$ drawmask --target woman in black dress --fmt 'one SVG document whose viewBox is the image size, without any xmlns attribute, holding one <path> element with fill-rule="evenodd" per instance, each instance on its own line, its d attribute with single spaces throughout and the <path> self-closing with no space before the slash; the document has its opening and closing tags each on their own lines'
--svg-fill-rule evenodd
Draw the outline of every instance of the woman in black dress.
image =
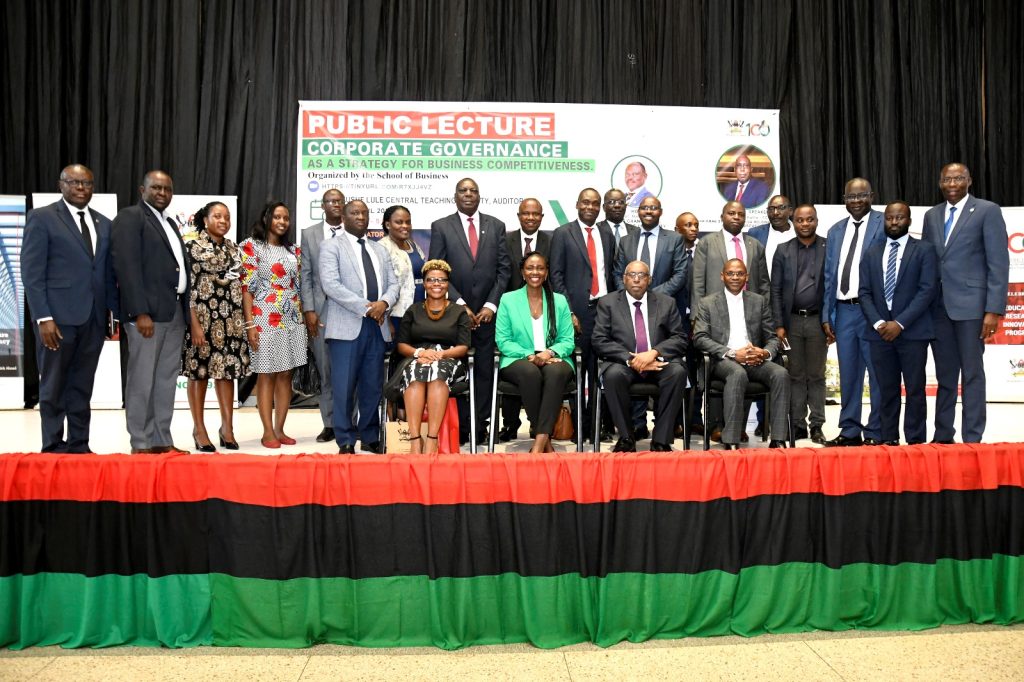
<svg viewBox="0 0 1024 682">
<path fill-rule="evenodd" d="M 221 447 L 238 449 L 233 430 L 234 381 L 250 374 L 250 355 L 244 327 L 241 278 L 242 262 L 239 247 L 226 236 L 231 226 L 231 217 L 227 206 L 219 202 L 211 202 L 195 213 L 196 237 L 187 243 L 191 273 L 191 320 L 186 330 L 182 360 L 182 373 L 189 378 L 187 394 L 194 425 L 193 436 L 196 449 L 203 452 L 216 451 L 204 423 L 204 412 L 208 381 L 213 379 L 221 417 L 221 426 L 218 432 Z"/>
<path fill-rule="evenodd" d="M 422 268 L 426 295 L 424 302 L 411 305 L 403 316 L 397 336 L 397 350 L 405 358 L 396 370 L 396 375 L 401 375 L 401 386 L 411 435 L 411 453 L 436 453 L 438 448 L 437 435 L 444 416 L 451 385 L 466 379 L 465 359 L 471 340 L 470 319 L 464 307 L 448 300 L 448 282 L 451 269 L 447 262 L 435 259 L 426 262 Z M 427 440 L 425 444 L 419 436 L 424 405 L 427 409 Z"/>
</svg>

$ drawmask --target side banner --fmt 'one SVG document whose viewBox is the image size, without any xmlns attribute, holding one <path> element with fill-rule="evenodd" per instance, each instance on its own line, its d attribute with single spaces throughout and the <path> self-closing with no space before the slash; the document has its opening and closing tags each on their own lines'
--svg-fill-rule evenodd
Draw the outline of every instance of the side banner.
<svg viewBox="0 0 1024 682">
<path fill-rule="evenodd" d="M 20 254 L 26 215 L 25 196 L 0 195 L 0 408 L 24 408 L 24 367 L 23 363 L 24 343 L 23 339 L 25 310 L 20 267 Z"/>
<path fill-rule="evenodd" d="M 662 199 L 664 224 L 671 226 L 679 213 L 689 211 L 718 220 L 724 200 L 735 198 L 738 159 L 744 176 L 749 168 L 749 182 L 741 200 L 748 208 L 748 224 L 765 223 L 767 199 L 777 190 L 780 170 L 778 110 L 768 110 L 531 103 L 401 102 L 300 102 L 298 119 L 297 198 L 296 220 L 299 228 L 322 219 L 319 203 L 324 190 L 340 188 L 348 199 L 362 199 L 370 207 L 372 228 L 388 205 L 401 204 L 411 209 L 414 225 L 421 229 L 454 211 L 454 188 L 460 178 L 473 177 L 481 188 L 481 210 L 504 221 L 509 230 L 518 228 L 516 214 L 519 203 L 526 197 L 537 197 L 545 208 L 544 230 L 576 218 L 575 203 L 581 189 L 592 186 L 602 193 L 615 186 L 626 192 L 630 200 L 626 221 L 636 223 L 636 209 L 643 197 L 653 194 Z"/>
</svg>

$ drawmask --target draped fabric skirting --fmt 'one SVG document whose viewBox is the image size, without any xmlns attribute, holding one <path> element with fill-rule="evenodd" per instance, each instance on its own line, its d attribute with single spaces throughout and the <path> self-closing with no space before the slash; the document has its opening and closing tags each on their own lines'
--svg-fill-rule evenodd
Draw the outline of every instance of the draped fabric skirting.
<svg viewBox="0 0 1024 682">
<path fill-rule="evenodd" d="M 625 640 L 863 628 L 916 629 L 966 622 L 1016 623 L 1024 617 L 1024 444 L 783 450 L 764 452 L 445 456 L 0 455 L 0 646 L 214 645 L 303 647 L 320 642 L 380 647 L 432 645 L 447 648 L 520 641 L 549 648 L 587 640 L 606 646 Z"/>
</svg>

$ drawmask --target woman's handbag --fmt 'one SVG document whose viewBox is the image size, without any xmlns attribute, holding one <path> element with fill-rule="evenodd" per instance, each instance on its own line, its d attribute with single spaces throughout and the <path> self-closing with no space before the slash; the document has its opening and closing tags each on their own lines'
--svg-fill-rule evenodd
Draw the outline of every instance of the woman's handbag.
<svg viewBox="0 0 1024 682">
<path fill-rule="evenodd" d="M 568 406 L 564 404 L 560 407 L 560 411 L 555 423 L 551 437 L 556 440 L 571 440 L 574 435 L 574 427 L 570 410 Z"/>
</svg>

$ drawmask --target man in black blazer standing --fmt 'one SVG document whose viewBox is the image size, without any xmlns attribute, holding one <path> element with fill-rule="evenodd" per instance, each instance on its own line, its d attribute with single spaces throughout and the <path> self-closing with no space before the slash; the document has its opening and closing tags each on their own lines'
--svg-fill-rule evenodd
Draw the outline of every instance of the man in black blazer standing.
<svg viewBox="0 0 1024 682">
<path fill-rule="evenodd" d="M 90 403 L 96 370 L 108 326 L 108 310 L 118 317 L 117 291 L 110 255 L 111 221 L 88 206 L 93 194 L 94 176 L 84 165 L 74 164 L 62 169 L 59 182 L 62 200 L 29 212 L 21 254 L 22 278 L 30 311 L 38 326 L 37 358 L 40 375 L 39 402 L 43 452 L 89 453 Z"/>
<path fill-rule="evenodd" d="M 616 245 L 628 234 L 639 229 L 637 225 L 626 223 L 625 218 L 627 207 L 626 194 L 621 190 L 613 188 L 607 191 L 604 196 L 603 208 L 606 219 L 596 224 L 607 226 L 613 235 Z"/>
<path fill-rule="evenodd" d="M 494 319 L 501 296 L 506 291 L 511 269 L 504 223 L 496 218 L 479 212 L 480 195 L 477 183 L 472 178 L 464 178 L 457 183 L 454 198 L 457 212 L 432 223 L 429 259 L 444 259 L 452 268 L 449 286 L 449 298 L 466 307 L 473 328 L 471 345 L 475 350 L 474 379 L 476 395 L 477 444 L 487 442 L 487 427 L 490 413 L 495 343 L 494 334 Z M 470 430 L 468 400 L 459 398 L 460 440 L 468 442 Z"/>
<path fill-rule="evenodd" d="M 508 232 L 506 236 L 507 248 L 510 256 L 511 270 L 507 292 L 521 288 L 524 284 L 520 265 L 524 256 L 531 252 L 538 252 L 548 259 L 550 255 L 551 233 L 539 229 L 544 215 L 541 203 L 535 197 L 522 200 L 518 210 L 517 216 L 521 229 Z M 520 416 L 521 402 L 517 396 L 506 396 L 502 401 L 502 428 L 497 435 L 498 442 L 507 442 L 516 438 L 521 422 Z"/>
<path fill-rule="evenodd" d="M 816 234 L 818 220 L 815 207 L 804 203 L 793 212 L 795 238 L 778 245 L 773 258 L 771 285 L 771 300 L 777 335 L 784 348 L 789 346 L 789 371 L 791 382 L 790 413 L 794 439 L 810 437 L 813 442 L 824 445 L 826 439 L 822 430 L 825 419 L 825 369 L 828 341 L 819 320 L 824 294 L 824 267 L 826 240 Z"/>
<path fill-rule="evenodd" d="M 557 228 L 552 236 L 550 265 L 549 269 L 552 288 L 567 297 L 581 353 L 585 384 L 591 389 L 587 391 L 588 399 L 584 409 L 584 434 L 590 434 L 594 408 L 589 399 L 595 392 L 597 360 L 591 344 L 598 300 L 615 289 L 612 278 L 616 239 L 607 225 L 596 223 L 602 199 L 596 189 L 586 188 L 580 192 L 576 206 L 578 218 Z"/>
<path fill-rule="evenodd" d="M 605 296 L 598 304 L 593 337 L 594 350 L 603 362 L 602 377 L 610 413 L 619 433 L 619 438 L 614 447 L 614 452 L 633 452 L 637 447 L 629 393 L 630 386 L 637 381 L 657 382 L 660 392 L 656 405 L 655 424 L 650 451 L 671 451 L 677 417 L 687 385 L 685 359 L 687 343 L 677 305 L 673 298 L 649 289 L 650 270 L 646 263 L 638 260 L 628 263 L 624 272 L 624 289 Z"/>
<path fill-rule="evenodd" d="M 133 453 L 186 452 L 173 446 L 170 428 L 174 406 L 174 398 L 186 322 L 190 319 L 189 302 L 190 271 L 185 246 L 173 221 L 163 214 L 173 197 L 173 181 L 165 171 L 151 170 L 145 176 L 139 190 L 141 198 L 138 204 L 121 210 L 112 223 L 112 256 L 120 288 L 123 328 L 128 340 L 129 352 L 124 399 L 127 425 Z"/>
<path fill-rule="evenodd" d="M 935 338 L 932 310 L 933 301 L 938 290 L 938 259 L 933 244 L 910 237 L 911 211 L 904 201 L 888 204 L 884 212 L 886 241 L 872 244 L 861 259 L 858 296 L 865 321 L 862 337 L 868 342 L 878 381 L 882 443 L 888 445 L 898 445 L 901 401 L 901 375 L 906 393 L 905 436 L 908 444 L 924 443 L 926 436 L 927 406 L 925 393 L 927 348 L 930 341 Z"/>
<path fill-rule="evenodd" d="M 697 305 L 694 326 L 693 342 L 699 350 L 709 355 L 714 376 L 724 381 L 723 401 L 725 424 L 720 437 L 725 449 L 738 449 L 746 414 L 744 398 L 748 381 L 753 380 L 769 386 L 772 422 L 770 447 L 785 448 L 785 442 L 779 438 L 787 433 L 790 398 L 789 375 L 783 367 L 773 362 L 780 352 L 780 342 L 775 332 L 773 315 L 767 298 L 747 288 L 747 271 L 742 259 L 729 259 L 724 265 L 721 275 L 724 290 L 704 297 Z"/>
</svg>

